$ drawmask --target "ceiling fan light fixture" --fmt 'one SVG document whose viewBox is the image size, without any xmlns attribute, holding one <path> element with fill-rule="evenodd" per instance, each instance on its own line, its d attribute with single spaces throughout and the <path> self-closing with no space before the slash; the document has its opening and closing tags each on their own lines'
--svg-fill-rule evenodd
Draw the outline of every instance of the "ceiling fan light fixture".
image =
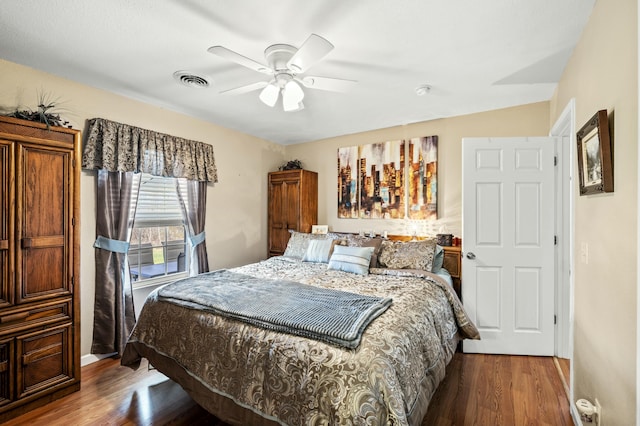
<svg viewBox="0 0 640 426">
<path fill-rule="evenodd" d="M 296 103 L 287 103 L 283 101 L 283 110 L 286 112 L 293 112 L 298 111 L 304 109 L 304 105 L 302 102 Z"/>
<path fill-rule="evenodd" d="M 345 91 L 356 82 L 355 81 L 336 78 L 304 76 L 308 69 L 327 55 L 334 47 L 329 41 L 316 34 L 311 34 L 299 48 L 286 44 L 274 44 L 267 47 L 264 52 L 266 64 L 258 62 L 222 46 L 213 46 L 208 49 L 209 52 L 219 57 L 258 72 L 272 75 L 271 81 L 261 81 L 222 91 L 219 93 L 240 94 L 262 89 L 258 97 L 262 102 L 271 107 L 275 106 L 282 92 L 282 106 L 285 111 L 296 111 L 304 108 L 302 101 L 305 96 L 305 88 L 339 92 Z"/>
<path fill-rule="evenodd" d="M 296 103 L 300 103 L 304 98 L 304 92 L 298 83 L 293 80 L 289 80 L 285 85 L 283 89 L 283 100 L 288 98 L 287 102 Z"/>
<path fill-rule="evenodd" d="M 288 112 L 292 111 L 296 111 L 303 108 L 301 104 L 304 97 L 304 92 L 298 83 L 293 80 L 289 80 L 285 85 L 282 90 L 283 106 L 284 111 Z"/>
<path fill-rule="evenodd" d="M 280 90 L 278 86 L 274 83 L 270 83 L 262 90 L 259 96 L 260 100 L 267 105 L 271 107 L 275 106 L 278 99 Z"/>
</svg>

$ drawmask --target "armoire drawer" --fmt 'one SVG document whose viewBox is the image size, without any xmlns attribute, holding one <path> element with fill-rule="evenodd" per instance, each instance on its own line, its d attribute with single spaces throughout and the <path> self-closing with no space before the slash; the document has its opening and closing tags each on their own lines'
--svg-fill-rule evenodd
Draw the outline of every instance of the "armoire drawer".
<svg viewBox="0 0 640 426">
<path fill-rule="evenodd" d="M 42 326 L 63 321 L 71 320 L 72 304 L 72 299 L 70 299 L 35 304 L 27 307 L 8 310 L 0 313 L 0 334 L 11 333 L 24 330 L 36 326 Z"/>
</svg>

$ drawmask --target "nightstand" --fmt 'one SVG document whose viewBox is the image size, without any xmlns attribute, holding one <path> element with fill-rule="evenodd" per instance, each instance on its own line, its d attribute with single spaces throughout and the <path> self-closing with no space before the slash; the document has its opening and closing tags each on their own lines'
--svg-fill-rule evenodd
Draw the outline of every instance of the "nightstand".
<svg viewBox="0 0 640 426">
<path fill-rule="evenodd" d="M 454 289 L 461 300 L 461 264 L 462 254 L 460 246 L 443 246 L 444 251 L 444 255 L 443 266 L 450 274 L 452 278 Z"/>
</svg>

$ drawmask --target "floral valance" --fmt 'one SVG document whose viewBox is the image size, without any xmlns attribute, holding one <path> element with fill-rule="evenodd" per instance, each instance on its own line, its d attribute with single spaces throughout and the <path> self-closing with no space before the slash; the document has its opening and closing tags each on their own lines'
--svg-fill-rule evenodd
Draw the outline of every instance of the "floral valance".
<svg viewBox="0 0 640 426">
<path fill-rule="evenodd" d="M 210 144 L 181 138 L 100 118 L 94 118 L 89 121 L 82 162 L 83 169 L 105 169 L 109 171 L 130 172 L 141 172 L 159 176 L 182 178 L 195 181 L 218 182 L 213 148 Z"/>
</svg>

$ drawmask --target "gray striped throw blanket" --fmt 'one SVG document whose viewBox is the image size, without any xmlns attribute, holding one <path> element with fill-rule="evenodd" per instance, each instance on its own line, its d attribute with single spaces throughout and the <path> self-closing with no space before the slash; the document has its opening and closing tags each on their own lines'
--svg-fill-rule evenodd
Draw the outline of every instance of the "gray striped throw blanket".
<svg viewBox="0 0 640 426">
<path fill-rule="evenodd" d="M 349 348 L 356 348 L 359 344 L 363 333 L 367 326 L 391 305 L 393 299 L 362 295 L 330 289 L 321 288 L 285 280 L 264 279 L 225 270 L 219 270 L 174 282 L 163 287 L 158 292 L 159 299 L 191 308 L 205 310 L 267 329 L 306 337 Z"/>
</svg>

